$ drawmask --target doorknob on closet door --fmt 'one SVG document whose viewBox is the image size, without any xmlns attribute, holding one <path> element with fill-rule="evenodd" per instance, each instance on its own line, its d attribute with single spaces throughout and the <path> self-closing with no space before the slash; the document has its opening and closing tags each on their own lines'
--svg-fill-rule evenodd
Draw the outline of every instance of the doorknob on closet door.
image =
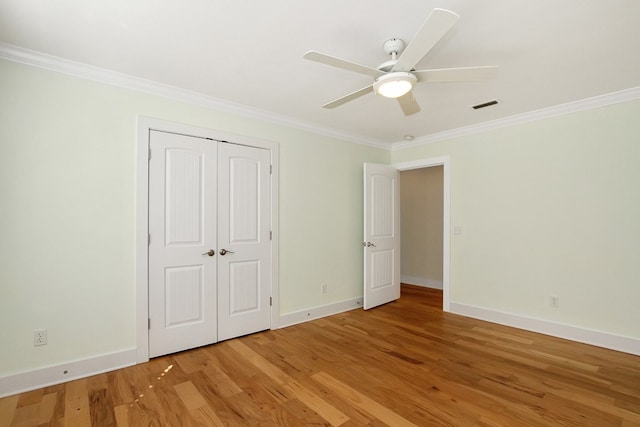
<svg viewBox="0 0 640 427">
<path fill-rule="evenodd" d="M 229 251 L 223 248 L 219 252 L 220 255 L 223 256 L 228 253 L 234 253 L 233 251 Z"/>
<path fill-rule="evenodd" d="M 214 256 L 215 255 L 215 251 L 212 249 L 207 252 L 203 253 L 202 255 Z"/>
</svg>

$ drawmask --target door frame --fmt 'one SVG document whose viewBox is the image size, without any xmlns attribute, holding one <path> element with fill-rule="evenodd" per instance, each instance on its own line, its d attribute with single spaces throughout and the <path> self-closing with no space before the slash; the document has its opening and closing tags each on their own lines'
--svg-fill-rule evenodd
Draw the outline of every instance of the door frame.
<svg viewBox="0 0 640 427">
<path fill-rule="evenodd" d="M 148 326 L 149 313 L 148 306 L 148 270 L 149 202 L 149 134 L 151 130 L 180 134 L 214 140 L 234 143 L 269 150 L 272 169 L 270 187 L 271 193 L 270 210 L 272 238 L 271 243 L 271 294 L 272 300 L 270 320 L 270 329 L 276 328 L 279 314 L 279 274 L 278 269 L 279 237 L 278 220 L 279 192 L 279 147 L 278 143 L 204 128 L 147 117 L 139 116 L 137 120 L 136 161 L 136 194 L 135 266 L 136 300 L 135 306 L 136 316 L 136 363 L 143 363 L 149 361 Z"/>
<path fill-rule="evenodd" d="M 391 166 L 400 171 L 404 171 L 437 166 L 443 166 L 443 261 L 443 311 L 450 312 L 450 238 L 451 234 L 450 207 L 451 194 L 450 177 L 450 156 L 442 156 L 392 164 Z"/>
</svg>

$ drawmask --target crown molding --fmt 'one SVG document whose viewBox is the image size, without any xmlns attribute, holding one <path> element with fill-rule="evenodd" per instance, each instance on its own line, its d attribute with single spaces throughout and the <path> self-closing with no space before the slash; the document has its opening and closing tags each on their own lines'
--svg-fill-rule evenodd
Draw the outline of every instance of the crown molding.
<svg viewBox="0 0 640 427">
<path fill-rule="evenodd" d="M 134 91 L 216 110 L 312 133 L 385 150 L 396 151 L 493 130 L 618 103 L 640 99 L 640 87 L 636 87 L 507 117 L 441 132 L 417 138 L 412 141 L 400 141 L 390 144 L 383 141 L 337 131 L 263 110 L 205 95 L 184 89 L 78 62 L 0 42 L 0 58 L 19 63 L 127 89 Z"/>
<path fill-rule="evenodd" d="M 445 131 L 418 138 L 412 141 L 402 141 L 391 144 L 391 151 L 396 151 L 404 149 L 413 148 L 433 143 L 451 139 L 489 131 L 558 116 L 624 102 L 640 99 L 640 86 L 619 91 L 554 106 L 510 116 L 503 118 Z"/>
<path fill-rule="evenodd" d="M 74 61 L 32 50 L 0 42 L 0 58 L 27 65 L 127 89 L 190 104 L 204 107 L 228 113 L 233 113 L 243 117 L 259 120 L 350 142 L 382 149 L 389 150 L 390 145 L 380 140 L 374 140 L 351 134 L 339 132 L 286 116 L 209 96 L 177 87 Z"/>
</svg>

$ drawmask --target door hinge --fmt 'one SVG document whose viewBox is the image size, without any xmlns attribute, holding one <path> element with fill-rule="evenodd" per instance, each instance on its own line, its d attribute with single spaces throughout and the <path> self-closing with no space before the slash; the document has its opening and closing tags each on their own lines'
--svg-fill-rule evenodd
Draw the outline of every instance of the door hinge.
<svg viewBox="0 0 640 427">
<path fill-rule="evenodd" d="M 150 233 L 148 233 L 148 246 L 150 246 L 151 236 L 150 238 Z"/>
<path fill-rule="evenodd" d="M 271 296 L 270 298 L 270 306 L 274 305 L 273 304 L 273 300 Z"/>
<path fill-rule="evenodd" d="M 273 236 L 272 235 L 272 231 L 270 231 L 270 239 L 271 241 Z"/>
<path fill-rule="evenodd" d="M 148 160 L 152 159 L 151 158 L 151 150 L 149 147 L 148 154 Z"/>
<path fill-rule="evenodd" d="M 150 330 L 150 318 L 148 318 L 148 330 Z"/>
<path fill-rule="evenodd" d="M 273 168 L 272 164 L 271 166 L 270 164 L 270 172 L 268 173 L 272 174 Z"/>
</svg>

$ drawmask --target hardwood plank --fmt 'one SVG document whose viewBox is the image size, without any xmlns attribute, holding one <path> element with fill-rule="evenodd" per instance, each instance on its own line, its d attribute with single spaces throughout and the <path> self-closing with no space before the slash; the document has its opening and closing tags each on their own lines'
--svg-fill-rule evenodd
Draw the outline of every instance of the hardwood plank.
<svg viewBox="0 0 640 427">
<path fill-rule="evenodd" d="M 270 377 L 277 382 L 281 384 L 285 384 L 290 377 L 284 373 L 279 369 L 240 341 L 238 340 L 227 341 L 227 345 L 230 347 L 240 355 L 246 359 L 263 373 Z"/>
<path fill-rule="evenodd" d="M 289 401 L 282 405 L 283 411 L 279 412 L 277 418 L 273 418 L 275 423 L 280 426 L 287 425 L 291 426 L 308 425 L 312 425 L 323 426 L 327 423 L 324 418 L 320 417 L 317 412 L 313 410 L 309 406 L 304 404 L 298 400 L 294 399 Z"/>
<path fill-rule="evenodd" d="M 116 425 L 119 427 L 130 427 L 128 409 L 128 405 L 124 405 L 119 405 L 114 408 L 114 413 L 116 421 Z"/>
<path fill-rule="evenodd" d="M 0 399 L 0 426 L 7 426 L 11 425 L 19 399 L 22 395 L 18 394 Z"/>
<path fill-rule="evenodd" d="M 13 421 L 11 425 L 13 427 L 24 427 L 37 425 L 38 413 L 38 408 L 36 404 L 33 404 L 16 408 Z"/>
<path fill-rule="evenodd" d="M 327 402 L 319 396 L 298 383 L 294 381 L 290 381 L 286 384 L 286 388 L 294 394 L 298 400 L 314 411 L 333 426 L 338 426 L 343 424 L 349 420 L 349 418 L 339 410 Z"/>
<path fill-rule="evenodd" d="M 54 393 L 49 393 L 44 395 L 40 404 L 38 412 L 38 424 L 47 424 L 51 423 L 54 418 L 54 416 L 58 402 L 58 392 Z"/>
<path fill-rule="evenodd" d="M 64 425 L 67 427 L 78 427 L 91 425 L 90 406 L 87 387 L 87 379 L 73 380 L 67 385 L 66 389 L 65 408 Z"/>
<path fill-rule="evenodd" d="M 21 394 L 17 406 L 19 408 L 25 406 L 29 406 L 40 403 L 43 397 L 44 393 L 43 389 L 36 390 L 27 392 Z"/>
<path fill-rule="evenodd" d="M 285 385 L 285 389 L 290 391 L 299 400 L 313 410 L 332 425 L 337 426 L 342 424 L 348 420 L 348 417 L 314 393 L 305 388 L 268 361 L 240 341 L 230 341 L 229 346 L 248 360 L 268 376 L 278 383 Z"/>
<path fill-rule="evenodd" d="M 204 426 L 208 426 L 223 427 L 227 425 L 222 421 L 211 407 L 207 405 L 195 409 L 193 412 L 194 418 L 196 422 Z"/>
<path fill-rule="evenodd" d="M 89 403 L 92 425 L 98 425 L 102 424 L 107 425 L 115 425 L 116 421 L 113 409 L 114 406 L 110 400 L 108 395 L 106 389 L 98 389 L 89 393 Z"/>
<path fill-rule="evenodd" d="M 172 386 L 176 391 L 179 397 L 182 401 L 188 410 L 192 410 L 207 406 L 207 403 L 199 392 L 195 387 L 191 381 L 190 381 L 179 384 Z"/>
<path fill-rule="evenodd" d="M 376 417 L 379 420 L 391 426 L 417 426 L 400 415 L 378 403 L 372 399 L 323 372 L 312 375 L 313 379 L 330 388 L 356 406 Z"/>
<path fill-rule="evenodd" d="M 209 379 L 211 383 L 215 388 L 218 394 L 224 397 L 228 397 L 242 392 L 242 390 L 224 371 L 217 366 L 206 366 L 202 371 Z"/>
</svg>

